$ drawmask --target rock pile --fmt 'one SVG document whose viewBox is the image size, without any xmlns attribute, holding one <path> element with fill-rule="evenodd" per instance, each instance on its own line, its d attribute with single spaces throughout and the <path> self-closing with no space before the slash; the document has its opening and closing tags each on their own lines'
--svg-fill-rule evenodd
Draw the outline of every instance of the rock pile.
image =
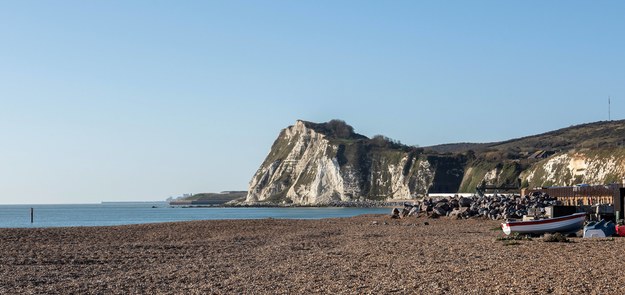
<svg viewBox="0 0 625 295">
<path fill-rule="evenodd" d="M 545 207 L 556 205 L 561 205 L 559 201 L 547 194 L 541 193 L 535 193 L 531 195 L 522 196 L 516 195 L 498 195 L 462 197 L 456 196 L 449 198 L 443 198 L 437 199 L 427 198 L 412 204 L 405 203 L 403 210 L 395 208 L 392 217 L 399 218 L 422 214 L 434 218 L 443 216 L 447 216 L 459 219 L 477 217 L 487 218 L 495 220 L 500 219 L 519 219 L 526 215 L 530 215 L 539 216 L 545 213 Z"/>
</svg>

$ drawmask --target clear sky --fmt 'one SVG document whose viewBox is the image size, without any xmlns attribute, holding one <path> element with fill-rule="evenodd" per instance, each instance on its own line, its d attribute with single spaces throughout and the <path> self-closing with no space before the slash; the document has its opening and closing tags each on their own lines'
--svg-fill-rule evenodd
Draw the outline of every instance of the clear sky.
<svg viewBox="0 0 625 295">
<path fill-rule="evenodd" d="M 607 97 L 612 96 L 612 119 L 625 119 L 625 1 L 172 1 L 0 1 L 0 203 L 82 203 L 121 200 L 162 200 L 174 194 L 245 189 L 281 129 L 300 119 L 318 122 L 342 118 L 367 137 L 380 133 L 405 143 L 423 146 L 454 142 L 490 142 L 534 134 L 581 123 L 608 119 Z"/>
</svg>

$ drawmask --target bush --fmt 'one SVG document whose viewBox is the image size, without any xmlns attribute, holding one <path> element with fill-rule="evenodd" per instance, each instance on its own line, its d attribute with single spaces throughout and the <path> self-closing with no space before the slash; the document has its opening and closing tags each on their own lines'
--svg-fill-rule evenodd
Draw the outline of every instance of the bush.
<svg viewBox="0 0 625 295">
<path fill-rule="evenodd" d="M 571 241 L 567 238 L 567 237 L 560 233 L 556 233 L 554 234 L 545 234 L 543 237 L 543 241 L 546 242 L 560 242 L 567 243 Z"/>
<path fill-rule="evenodd" d="M 513 235 L 502 236 L 495 239 L 498 241 L 513 241 L 526 240 L 530 241 L 533 239 L 528 235 L 516 233 L 511 234 Z"/>
<path fill-rule="evenodd" d="M 330 131 L 332 135 L 338 138 L 350 138 L 354 131 L 353 127 L 349 125 L 344 121 L 336 119 L 332 119 L 334 120 L 329 121 L 326 126 Z"/>
<path fill-rule="evenodd" d="M 370 143 L 374 146 L 384 148 L 406 148 L 408 151 L 410 148 L 402 144 L 400 141 L 392 139 L 382 135 L 376 135 L 371 138 Z M 419 150 L 415 148 L 415 151 Z"/>
</svg>

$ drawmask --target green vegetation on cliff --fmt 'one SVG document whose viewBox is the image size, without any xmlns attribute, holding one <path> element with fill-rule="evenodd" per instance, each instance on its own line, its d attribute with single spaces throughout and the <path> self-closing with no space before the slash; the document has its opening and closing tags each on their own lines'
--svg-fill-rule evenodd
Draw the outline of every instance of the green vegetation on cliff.
<svg viewBox="0 0 625 295">
<path fill-rule="evenodd" d="M 217 205 L 224 204 L 230 201 L 244 199 L 248 193 L 245 191 L 225 191 L 227 192 L 215 193 L 200 193 L 194 194 L 190 196 L 179 198 L 171 201 L 172 204 L 177 205 L 175 204 L 181 205 L 185 204 L 194 205 L 200 205 L 204 204 Z"/>
<path fill-rule="evenodd" d="M 468 143 L 446 144 L 428 147 L 425 149 L 437 152 L 445 152 L 462 153 L 472 150 L 479 153 L 493 152 L 506 153 L 522 158 L 521 154 L 528 153 L 532 153 L 539 150 L 566 152 L 575 149 L 598 149 L 620 147 L 625 147 L 625 120 L 620 120 L 616 121 L 603 121 L 578 125 L 544 133 L 500 142 L 488 143 Z"/>
</svg>

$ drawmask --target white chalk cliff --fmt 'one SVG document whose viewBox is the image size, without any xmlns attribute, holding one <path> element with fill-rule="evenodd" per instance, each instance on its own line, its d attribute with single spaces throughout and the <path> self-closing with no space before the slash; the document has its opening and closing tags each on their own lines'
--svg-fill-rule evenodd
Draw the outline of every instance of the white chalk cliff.
<svg viewBox="0 0 625 295">
<path fill-rule="evenodd" d="M 432 187 L 436 169 L 426 158 L 420 156 L 418 149 L 413 150 L 374 145 L 368 138 L 354 133 L 346 134 L 341 137 L 333 136 L 333 131 L 328 129 L 326 124 L 317 124 L 298 120 L 295 125 L 283 129 L 266 159 L 251 180 L 246 202 L 260 202 L 267 201 L 303 204 L 321 204 L 333 201 L 349 201 L 369 199 L 381 200 L 392 199 L 407 199 L 419 194 L 424 194 Z"/>
</svg>

